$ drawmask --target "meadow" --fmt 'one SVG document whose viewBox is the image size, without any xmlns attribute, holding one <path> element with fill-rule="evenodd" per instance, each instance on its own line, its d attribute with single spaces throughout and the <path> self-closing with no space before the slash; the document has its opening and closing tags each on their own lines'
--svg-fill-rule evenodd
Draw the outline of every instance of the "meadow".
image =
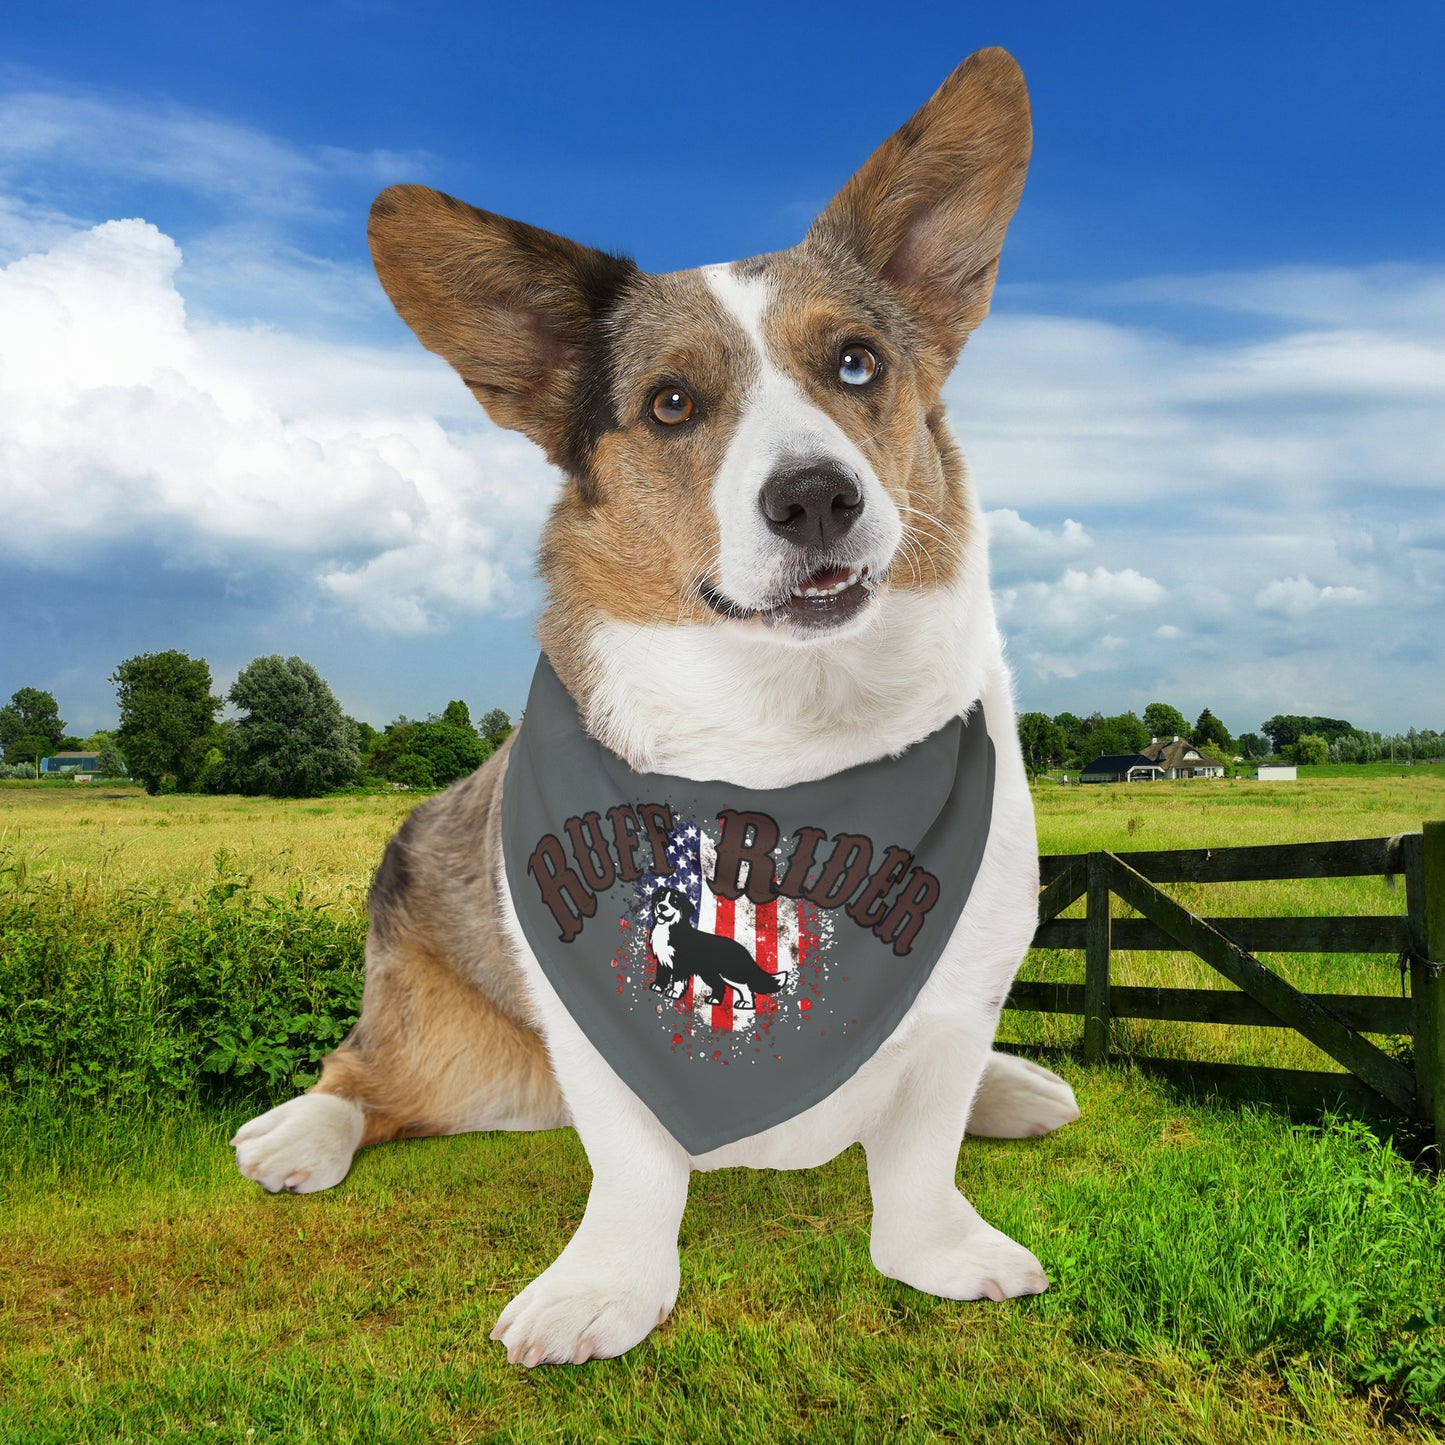
<svg viewBox="0 0 1445 1445">
<path fill-rule="evenodd" d="M 1075 1058 L 1079 1019 L 1006 1013 L 1004 1037 L 1053 1047 L 1085 1110 L 1079 1122 L 1043 1141 L 966 1144 L 959 1179 L 986 1217 L 1036 1250 L 1054 1282 L 1047 1296 L 1000 1306 L 938 1302 L 876 1275 L 868 1262 L 866 1173 L 859 1149 L 809 1173 L 696 1176 L 683 1230 L 683 1289 L 673 1318 L 628 1357 L 573 1370 L 513 1371 L 486 1335 L 504 1302 L 560 1250 L 586 1203 L 587 1163 L 571 1132 L 411 1141 L 362 1153 L 344 1184 L 324 1195 L 270 1198 L 234 1174 L 225 1140 L 241 1120 L 304 1086 L 357 1009 L 365 890 L 383 844 L 418 795 L 341 796 L 310 802 L 148 796 L 129 788 L 0 784 L 0 1440 L 847 1440 L 1412 1441 L 1445 1437 L 1445 1191 L 1388 1136 L 1351 1119 L 1304 1119 L 1183 1097 L 1128 1068 L 1128 1051 L 1329 1067 L 1310 1045 L 1283 1031 L 1119 1022 L 1114 1066 L 1086 1069 Z M 1445 816 L 1445 769 L 1312 776 L 1295 785 L 1232 781 L 1125 788 L 1040 786 L 1036 794 L 1043 851 L 1184 847 L 1383 836 Z M 1399 912 L 1403 901 L 1378 879 L 1172 889 L 1189 905 L 1218 913 Z M 1385 993 L 1400 987 L 1389 958 L 1270 958 L 1299 987 Z M 1115 981 L 1215 986 L 1222 981 L 1188 957 L 1143 953 L 1120 959 Z M 1033 953 L 1025 977 L 1080 978 L 1077 954 Z"/>
</svg>

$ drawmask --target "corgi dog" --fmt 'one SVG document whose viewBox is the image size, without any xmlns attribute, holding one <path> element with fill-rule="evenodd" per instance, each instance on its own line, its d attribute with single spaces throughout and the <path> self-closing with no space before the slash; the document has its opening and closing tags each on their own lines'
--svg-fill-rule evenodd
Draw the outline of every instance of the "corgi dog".
<svg viewBox="0 0 1445 1445">
<path fill-rule="evenodd" d="M 1069 1085 L 1047 1070 L 991 1048 L 1000 1010 L 1036 927 L 1038 869 L 1033 814 L 989 585 L 985 525 L 940 395 L 963 344 L 987 313 L 1006 228 L 1021 194 L 1032 141 L 1026 87 L 1009 54 L 986 49 L 965 60 L 915 116 L 877 149 L 791 250 L 672 274 L 646 274 L 630 262 L 417 186 L 391 187 L 373 205 L 369 237 L 381 284 L 423 344 L 446 359 L 496 422 L 532 437 L 565 477 L 540 541 L 540 645 L 591 737 L 635 769 L 756 789 L 784 788 L 902 753 L 956 718 L 981 715 L 995 756 L 991 824 L 971 892 L 931 973 L 892 1033 L 852 1075 L 804 1113 L 708 1153 L 690 1156 L 603 1058 L 559 999 L 525 940 L 502 862 L 500 817 L 511 742 L 473 775 L 415 809 L 386 849 L 372 884 L 362 1015 L 311 1091 L 246 1123 L 233 1138 L 240 1173 L 271 1191 L 313 1192 L 339 1183 L 361 1145 L 476 1130 L 576 1128 L 594 1173 L 584 1217 L 562 1254 L 504 1308 L 492 1333 L 513 1363 L 580 1362 L 628 1351 L 670 1314 L 680 1285 L 677 1237 L 692 1169 L 815 1167 L 861 1141 L 872 1198 L 871 1258 L 881 1273 L 943 1298 L 999 1300 L 1042 1292 L 1049 1282 L 1033 1253 L 984 1222 L 955 1184 L 962 1136 L 1040 1136 L 1079 1116 Z"/>
</svg>

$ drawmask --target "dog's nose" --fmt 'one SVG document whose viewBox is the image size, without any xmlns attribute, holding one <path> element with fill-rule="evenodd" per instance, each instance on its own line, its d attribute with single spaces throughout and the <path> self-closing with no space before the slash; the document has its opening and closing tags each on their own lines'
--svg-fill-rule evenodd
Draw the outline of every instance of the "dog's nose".
<svg viewBox="0 0 1445 1445">
<path fill-rule="evenodd" d="M 863 512 L 862 492 L 856 477 L 840 464 L 826 459 L 792 465 L 775 471 L 760 490 L 759 505 L 770 531 L 799 546 L 827 547 L 848 530 Z"/>
</svg>

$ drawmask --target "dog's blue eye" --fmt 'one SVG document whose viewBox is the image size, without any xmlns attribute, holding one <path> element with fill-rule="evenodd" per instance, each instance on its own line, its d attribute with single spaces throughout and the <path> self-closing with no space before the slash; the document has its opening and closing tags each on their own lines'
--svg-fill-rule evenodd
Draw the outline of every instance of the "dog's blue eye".
<svg viewBox="0 0 1445 1445">
<path fill-rule="evenodd" d="M 840 357 L 838 375 L 844 383 L 854 386 L 864 386 L 875 378 L 879 370 L 879 361 L 875 354 L 866 347 L 859 345 L 852 345 L 844 349 Z"/>
</svg>

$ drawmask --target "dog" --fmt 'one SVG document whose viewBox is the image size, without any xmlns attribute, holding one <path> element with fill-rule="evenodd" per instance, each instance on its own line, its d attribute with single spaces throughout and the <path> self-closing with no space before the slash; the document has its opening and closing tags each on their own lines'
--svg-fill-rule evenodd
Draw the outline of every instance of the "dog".
<svg viewBox="0 0 1445 1445">
<path fill-rule="evenodd" d="M 737 1007 L 750 1011 L 755 1009 L 755 994 L 770 995 L 790 989 L 797 979 L 793 970 L 772 974 L 761 968 L 747 948 L 735 940 L 694 928 L 695 911 L 690 898 L 679 889 L 664 886 L 654 893 L 650 945 L 658 965 L 652 988 L 675 1000 L 682 997 L 689 981 L 697 976 L 709 989 L 706 1005 L 727 1005 L 730 991 L 737 994 Z"/>
<path fill-rule="evenodd" d="M 552 989 L 525 940 L 501 860 L 501 794 L 513 744 L 409 817 L 384 852 L 372 886 L 362 1015 L 312 1090 L 248 1122 L 233 1138 L 240 1173 L 272 1191 L 312 1192 L 340 1182 L 359 1147 L 395 1138 L 476 1130 L 576 1128 L 594 1172 L 586 1215 L 562 1254 L 503 1309 L 492 1333 L 514 1363 L 581 1362 L 630 1350 L 670 1314 L 680 1283 L 677 1235 L 692 1169 L 814 1167 L 861 1141 L 873 1200 L 870 1255 L 881 1273 L 943 1298 L 1003 1300 L 1048 1288 L 1036 1256 L 982 1220 L 954 1183 L 963 1134 L 1028 1138 L 1078 1117 L 1069 1086 L 1044 1068 L 991 1049 L 999 1013 L 1036 926 L 1038 871 L 1033 814 L 989 585 L 984 521 L 940 395 L 963 344 L 988 311 L 1005 231 L 1020 197 L 1032 141 L 1027 91 L 1014 59 L 997 49 L 976 53 L 857 171 L 792 250 L 667 276 L 415 185 L 389 188 L 373 206 L 369 240 L 382 286 L 423 344 L 449 361 L 495 422 L 532 437 L 565 477 L 540 541 L 539 571 L 547 589 L 538 640 L 591 736 L 636 770 L 773 790 L 903 752 L 964 714 L 984 721 L 995 759 L 991 823 L 973 887 L 931 975 L 883 1046 L 820 1102 L 774 1127 L 701 1155 L 689 1155 L 599 1054 Z"/>
</svg>

